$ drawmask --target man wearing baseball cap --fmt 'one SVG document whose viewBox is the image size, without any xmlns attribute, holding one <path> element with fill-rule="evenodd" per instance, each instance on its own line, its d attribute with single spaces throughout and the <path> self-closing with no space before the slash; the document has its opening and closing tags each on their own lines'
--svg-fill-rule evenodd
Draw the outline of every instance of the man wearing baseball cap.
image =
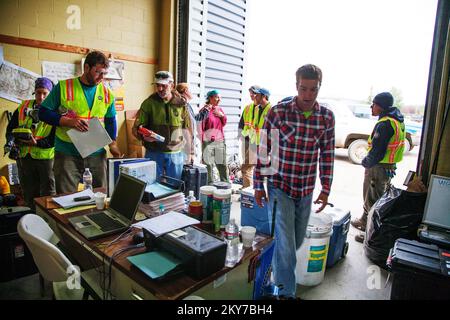
<svg viewBox="0 0 450 320">
<path fill-rule="evenodd" d="M 189 113 L 186 100 L 175 90 L 173 75 L 167 71 L 159 71 L 155 74 L 154 83 L 156 91 L 147 98 L 141 105 L 133 127 L 133 133 L 138 139 L 143 140 L 146 151 L 145 157 L 157 162 L 157 175 L 160 176 L 164 174 L 177 179 L 181 178 L 185 155 L 183 149 L 187 141 L 191 141 L 193 139 L 185 139 L 183 133 L 185 130 L 192 136 Z M 139 126 L 148 129 L 165 138 L 164 142 L 158 141 L 150 137 L 145 138 L 138 132 Z M 193 148 L 190 142 L 189 147 Z"/>
<path fill-rule="evenodd" d="M 38 111 L 41 104 L 53 88 L 53 84 L 51 80 L 45 77 L 41 77 L 35 80 L 35 99 L 27 100 L 22 102 L 13 114 L 12 118 L 8 125 L 6 132 L 6 141 L 12 141 L 18 148 L 19 152 L 16 160 L 18 168 L 19 177 L 25 201 L 27 206 L 34 210 L 35 207 L 33 199 L 37 197 L 51 195 L 55 195 L 55 182 L 53 170 L 54 152 L 54 141 L 56 128 L 39 120 Z M 17 128 L 26 129 L 23 133 L 30 132 L 28 135 L 23 134 L 21 138 L 14 137 L 13 129 Z"/>
<path fill-rule="evenodd" d="M 362 231 L 366 230 L 368 213 L 375 202 L 384 194 L 388 187 L 392 178 L 395 174 L 396 164 L 402 160 L 404 151 L 406 131 L 405 130 L 404 118 L 399 109 L 393 106 L 394 102 L 393 96 L 388 92 L 383 92 L 376 95 L 371 106 L 373 116 L 379 116 L 378 120 L 368 140 L 368 154 L 362 161 L 365 171 L 363 187 L 363 195 L 364 199 L 363 214 L 360 218 L 351 222 L 352 226 Z M 355 236 L 355 240 L 359 242 L 364 242 L 364 234 L 359 234 Z"/>
</svg>

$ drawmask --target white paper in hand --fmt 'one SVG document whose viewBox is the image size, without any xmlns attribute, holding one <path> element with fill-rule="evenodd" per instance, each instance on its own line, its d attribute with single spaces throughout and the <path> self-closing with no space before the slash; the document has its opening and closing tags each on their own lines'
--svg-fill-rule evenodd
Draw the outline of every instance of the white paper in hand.
<svg viewBox="0 0 450 320">
<path fill-rule="evenodd" d="M 81 132 L 75 129 L 71 129 L 67 131 L 68 136 L 71 138 L 72 142 L 82 157 L 85 158 L 93 153 L 98 150 L 111 143 L 112 141 L 109 135 L 105 129 L 101 124 L 98 118 L 93 118 L 89 120 L 89 129 L 85 132 Z"/>
</svg>

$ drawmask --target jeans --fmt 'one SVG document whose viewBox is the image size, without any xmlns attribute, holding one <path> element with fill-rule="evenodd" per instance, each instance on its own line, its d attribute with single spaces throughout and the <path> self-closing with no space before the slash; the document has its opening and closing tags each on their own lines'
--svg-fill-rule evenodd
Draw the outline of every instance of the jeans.
<svg viewBox="0 0 450 320">
<path fill-rule="evenodd" d="M 157 178 L 164 174 L 167 176 L 177 179 L 181 179 L 184 161 L 184 153 L 180 151 L 181 152 L 169 153 L 158 152 L 146 150 L 145 157 L 156 162 L 157 166 Z"/>
<path fill-rule="evenodd" d="M 275 201 L 276 202 L 275 217 L 275 246 L 272 264 L 275 285 L 280 286 L 279 294 L 289 297 L 296 297 L 296 283 L 295 272 L 297 260 L 296 257 L 296 252 L 300 247 L 304 239 L 311 210 L 312 200 L 312 193 L 302 198 L 296 199 L 291 198 L 281 190 L 273 187 L 269 182 L 268 186 L 269 200 L 269 218 L 273 211 Z"/>
</svg>

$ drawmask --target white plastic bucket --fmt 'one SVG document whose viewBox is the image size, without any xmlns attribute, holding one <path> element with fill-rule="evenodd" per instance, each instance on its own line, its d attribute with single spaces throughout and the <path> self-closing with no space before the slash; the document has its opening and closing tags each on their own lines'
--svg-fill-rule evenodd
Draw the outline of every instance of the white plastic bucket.
<svg viewBox="0 0 450 320">
<path fill-rule="evenodd" d="M 212 222 L 213 218 L 213 197 L 214 191 L 218 189 L 217 188 L 213 186 L 204 186 L 200 187 L 200 201 L 202 202 L 203 210 L 203 218 L 202 223 L 208 222 Z"/>
<path fill-rule="evenodd" d="M 306 235 L 301 247 L 297 251 L 296 280 L 298 284 L 306 286 L 314 286 L 320 284 L 323 280 L 325 271 L 330 239 L 333 231 L 333 221 L 332 217 L 324 213 L 319 213 L 311 212 L 306 233 Z"/>
</svg>

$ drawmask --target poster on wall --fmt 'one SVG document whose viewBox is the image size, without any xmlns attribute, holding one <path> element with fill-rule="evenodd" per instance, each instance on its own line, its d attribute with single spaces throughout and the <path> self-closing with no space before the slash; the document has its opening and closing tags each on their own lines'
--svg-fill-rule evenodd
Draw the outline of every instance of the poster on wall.
<svg viewBox="0 0 450 320">
<path fill-rule="evenodd" d="M 33 97 L 34 87 L 34 82 L 40 75 L 21 67 L 7 61 L 3 61 L 3 62 L 0 66 L 0 97 L 14 102 L 19 103 L 23 100 L 31 99 Z"/>
<path fill-rule="evenodd" d="M 49 78 L 56 85 L 58 81 L 77 77 L 81 75 L 81 71 L 79 67 L 75 64 L 71 63 L 64 63 L 58 62 L 42 61 L 42 72 L 43 76 Z"/>
</svg>

